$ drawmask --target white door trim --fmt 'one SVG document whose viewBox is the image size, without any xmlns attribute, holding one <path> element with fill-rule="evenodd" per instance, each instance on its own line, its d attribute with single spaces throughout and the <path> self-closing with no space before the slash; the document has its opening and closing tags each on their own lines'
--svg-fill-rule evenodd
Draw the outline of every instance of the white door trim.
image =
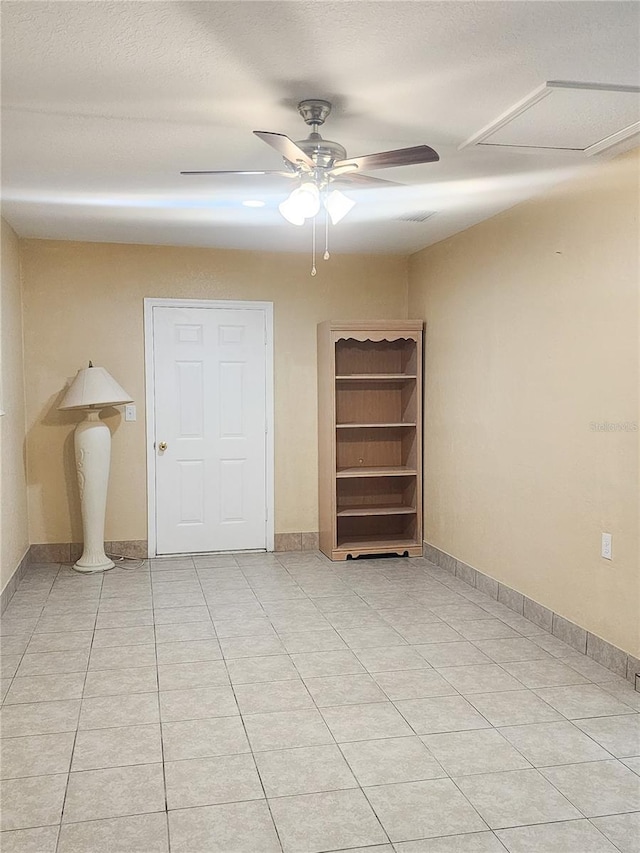
<svg viewBox="0 0 640 853">
<path fill-rule="evenodd" d="M 155 438 L 155 392 L 154 371 L 153 308 L 158 307 L 248 310 L 263 310 L 265 317 L 266 341 L 266 504 L 267 511 L 266 532 L 266 551 L 274 551 L 274 393 L 273 366 L 273 303 L 260 301 L 211 300 L 159 298 L 144 298 L 145 396 L 146 414 L 147 501 L 148 557 L 155 557 L 157 550 L 156 525 L 156 455 L 154 446 Z"/>
</svg>

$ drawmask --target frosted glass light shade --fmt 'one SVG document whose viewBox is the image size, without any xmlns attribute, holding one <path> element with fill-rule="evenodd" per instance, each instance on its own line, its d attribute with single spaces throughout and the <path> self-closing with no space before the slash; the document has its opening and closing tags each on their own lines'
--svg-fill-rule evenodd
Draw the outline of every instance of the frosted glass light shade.
<svg viewBox="0 0 640 853">
<path fill-rule="evenodd" d="M 304 224 L 304 217 L 300 214 L 292 200 L 289 197 L 279 205 L 279 210 L 282 216 L 291 224 L 300 226 Z"/>
<path fill-rule="evenodd" d="M 312 183 L 306 182 L 292 192 L 290 199 L 297 207 L 304 218 L 310 218 L 316 215 L 320 207 L 319 191 L 316 185 Z"/>
<path fill-rule="evenodd" d="M 325 200 L 325 207 L 331 219 L 332 224 L 336 224 L 346 216 L 355 205 L 354 201 L 350 199 L 338 190 L 332 190 Z"/>
<path fill-rule="evenodd" d="M 91 367 L 79 370 L 57 409 L 61 410 L 95 408 L 120 405 L 132 402 L 132 398 L 116 381 L 105 368 L 89 366 Z"/>
<path fill-rule="evenodd" d="M 310 182 L 305 182 L 295 189 L 285 201 L 279 205 L 280 212 L 291 224 L 302 225 L 305 219 L 314 217 L 318 212 L 320 205 L 319 191 L 316 185 Z"/>
</svg>

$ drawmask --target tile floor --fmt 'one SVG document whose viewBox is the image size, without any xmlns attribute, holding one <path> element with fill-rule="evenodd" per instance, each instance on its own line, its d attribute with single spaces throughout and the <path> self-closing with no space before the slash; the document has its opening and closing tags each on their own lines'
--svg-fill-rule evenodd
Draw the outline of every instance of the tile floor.
<svg viewBox="0 0 640 853">
<path fill-rule="evenodd" d="M 69 566 L 36 565 L 26 575 L 2 619 L 2 853 L 305 853 L 336 851 L 385 853 L 637 853 L 640 849 L 640 695 L 627 683 L 506 608 L 423 559 L 382 559 L 332 564 L 317 552 L 156 560 L 96 577 L 78 575 Z"/>
</svg>

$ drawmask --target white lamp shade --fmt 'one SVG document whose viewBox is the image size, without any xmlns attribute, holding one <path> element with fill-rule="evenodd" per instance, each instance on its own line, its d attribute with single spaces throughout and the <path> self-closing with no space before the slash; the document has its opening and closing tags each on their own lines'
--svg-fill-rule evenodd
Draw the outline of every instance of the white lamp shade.
<svg viewBox="0 0 640 853">
<path fill-rule="evenodd" d="M 318 212 L 320 205 L 319 191 L 316 185 L 309 182 L 305 182 L 291 193 L 290 199 L 297 207 L 301 214 L 305 219 L 314 217 Z"/>
<path fill-rule="evenodd" d="M 291 224 L 300 226 L 304 224 L 305 219 L 299 212 L 289 196 L 286 200 L 279 205 L 279 210 L 282 216 Z"/>
<path fill-rule="evenodd" d="M 325 201 L 325 207 L 331 219 L 332 224 L 336 224 L 344 218 L 355 205 L 354 201 L 350 199 L 338 190 L 333 190 L 328 196 Z"/>
<path fill-rule="evenodd" d="M 132 398 L 116 381 L 105 368 L 92 366 L 80 370 L 70 385 L 62 401 L 58 407 L 59 410 L 97 408 L 120 405 L 132 402 Z"/>
<path fill-rule="evenodd" d="M 307 181 L 292 191 L 289 197 L 283 203 L 279 205 L 279 209 L 284 218 L 292 224 L 300 225 L 303 224 L 305 219 L 314 217 L 318 212 L 320 205 L 320 200 L 319 191 L 316 185 Z"/>
</svg>

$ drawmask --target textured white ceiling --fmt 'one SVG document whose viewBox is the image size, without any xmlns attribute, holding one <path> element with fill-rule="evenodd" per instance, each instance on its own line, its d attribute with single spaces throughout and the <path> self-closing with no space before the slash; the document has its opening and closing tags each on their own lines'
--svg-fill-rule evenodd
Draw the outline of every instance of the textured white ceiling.
<svg viewBox="0 0 640 853">
<path fill-rule="evenodd" d="M 291 2 L 17 2 L 2 0 L 3 213 L 21 236 L 297 251 L 309 247 L 309 232 L 286 223 L 276 209 L 291 187 L 273 179 L 253 177 L 225 178 L 179 176 L 182 169 L 279 169 L 279 155 L 251 134 L 252 129 L 278 131 L 300 140 L 308 131 L 294 108 L 301 98 L 316 97 L 332 100 L 335 109 L 323 129 L 323 136 L 342 142 L 351 156 L 426 143 L 440 152 L 440 163 L 380 171 L 375 175 L 406 183 L 407 187 L 349 193 L 361 203 L 331 232 L 334 250 L 413 252 L 490 216 L 591 164 L 581 153 L 481 146 L 458 150 L 461 143 L 548 79 L 638 86 L 640 79 L 640 4 L 633 2 L 334 2 L 295 0 Z M 398 217 L 434 210 L 436 214 L 423 223 L 401 222 Z M 266 201 L 264 209 L 248 209 L 240 203 L 249 197 Z"/>
</svg>

